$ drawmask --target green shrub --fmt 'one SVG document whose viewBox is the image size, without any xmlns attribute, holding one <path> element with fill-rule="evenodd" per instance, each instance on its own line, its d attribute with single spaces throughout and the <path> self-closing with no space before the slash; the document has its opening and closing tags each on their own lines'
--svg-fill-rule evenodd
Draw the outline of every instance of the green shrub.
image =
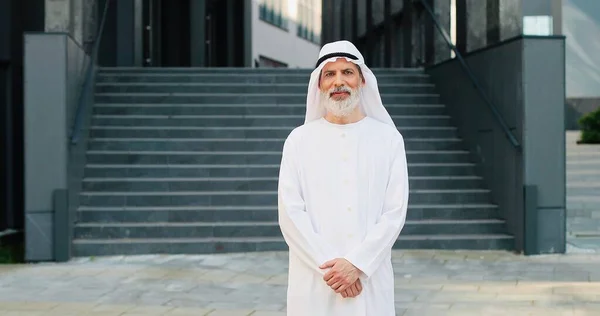
<svg viewBox="0 0 600 316">
<path fill-rule="evenodd" d="M 581 138 L 579 143 L 586 144 L 600 144 L 600 108 L 594 111 L 589 113 L 585 115 L 579 119 L 579 123 L 581 130 Z"/>
</svg>

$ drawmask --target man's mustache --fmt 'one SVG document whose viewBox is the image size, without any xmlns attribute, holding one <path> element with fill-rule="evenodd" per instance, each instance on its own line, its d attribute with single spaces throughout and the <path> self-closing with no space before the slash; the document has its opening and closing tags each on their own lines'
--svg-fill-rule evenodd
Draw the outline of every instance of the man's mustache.
<svg viewBox="0 0 600 316">
<path fill-rule="evenodd" d="M 352 94 L 352 90 L 349 88 L 345 86 L 340 86 L 342 87 L 336 87 L 332 89 L 330 89 L 329 94 L 331 97 L 334 93 L 338 93 L 345 92 L 351 94 Z"/>
</svg>

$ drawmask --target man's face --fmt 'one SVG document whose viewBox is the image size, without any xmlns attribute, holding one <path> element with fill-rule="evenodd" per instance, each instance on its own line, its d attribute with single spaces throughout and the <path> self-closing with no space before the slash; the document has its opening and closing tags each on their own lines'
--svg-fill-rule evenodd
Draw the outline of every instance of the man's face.
<svg viewBox="0 0 600 316">
<path fill-rule="evenodd" d="M 319 85 L 322 93 L 329 93 L 329 97 L 335 101 L 341 101 L 349 98 L 351 93 L 349 90 L 355 91 L 364 84 L 364 80 L 360 74 L 357 65 L 348 61 L 344 58 L 339 58 L 334 62 L 330 62 L 324 65 L 321 74 Z M 341 87 L 350 88 L 345 90 Z"/>
</svg>

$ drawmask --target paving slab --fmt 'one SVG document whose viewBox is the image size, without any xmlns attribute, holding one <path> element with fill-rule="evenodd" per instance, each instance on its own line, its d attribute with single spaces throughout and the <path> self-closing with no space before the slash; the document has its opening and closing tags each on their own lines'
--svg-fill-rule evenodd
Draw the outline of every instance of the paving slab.
<svg viewBox="0 0 600 316">
<path fill-rule="evenodd" d="M 196 316 L 240 315 L 245 316 L 284 316 L 286 311 L 285 296 L 287 278 L 288 252 L 264 252 L 260 253 L 184 256 L 149 256 L 77 258 L 67 263 L 46 263 L 0 266 L 0 315 L 56 315 L 135 316 L 139 315 Z M 395 250 L 392 255 L 395 272 L 395 298 L 397 315 L 600 315 L 600 254 L 541 255 L 528 257 L 500 251 Z"/>
</svg>

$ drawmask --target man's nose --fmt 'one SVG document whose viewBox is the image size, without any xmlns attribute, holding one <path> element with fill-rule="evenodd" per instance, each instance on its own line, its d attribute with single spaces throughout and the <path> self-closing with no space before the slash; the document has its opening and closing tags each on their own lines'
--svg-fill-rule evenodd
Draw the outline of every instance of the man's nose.
<svg viewBox="0 0 600 316">
<path fill-rule="evenodd" d="M 339 87 L 340 86 L 344 85 L 343 81 L 341 77 L 342 76 L 338 74 L 337 76 L 336 74 L 335 83 L 334 81 L 335 86 Z"/>
</svg>

